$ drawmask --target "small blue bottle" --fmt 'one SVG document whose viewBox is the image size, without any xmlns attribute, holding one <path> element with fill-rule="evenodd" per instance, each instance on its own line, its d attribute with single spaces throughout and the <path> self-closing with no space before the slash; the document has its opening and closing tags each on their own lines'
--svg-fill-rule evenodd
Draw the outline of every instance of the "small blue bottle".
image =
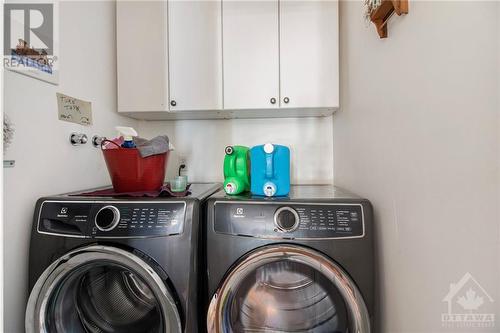
<svg viewBox="0 0 500 333">
<path fill-rule="evenodd" d="M 116 128 L 120 134 L 124 139 L 124 141 L 121 145 L 121 147 L 126 148 L 135 148 L 136 146 L 133 140 L 133 137 L 137 137 L 138 135 L 134 128 L 129 127 L 117 126 Z"/>
<path fill-rule="evenodd" d="M 287 196 L 290 191 L 290 150 L 287 146 L 268 144 L 253 147 L 250 151 L 251 169 L 251 190 L 252 194 L 270 197 L 275 196 Z"/>
</svg>

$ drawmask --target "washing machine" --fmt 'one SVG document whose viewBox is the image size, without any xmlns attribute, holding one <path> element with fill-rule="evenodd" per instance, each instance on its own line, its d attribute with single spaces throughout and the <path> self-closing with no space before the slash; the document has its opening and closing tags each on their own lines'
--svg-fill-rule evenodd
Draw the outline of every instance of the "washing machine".
<svg viewBox="0 0 500 333">
<path fill-rule="evenodd" d="M 206 246 L 208 287 L 207 302 L 207 330 L 214 333 L 245 332 L 347 332 L 366 333 L 371 332 L 374 309 L 374 253 L 372 209 L 369 201 L 332 186 L 293 186 L 287 198 L 267 198 L 247 196 L 227 197 L 222 190 L 211 196 L 207 204 Z"/>
<path fill-rule="evenodd" d="M 113 198 L 63 195 L 38 199 L 36 206 L 30 246 L 29 269 L 29 284 L 30 294 L 26 310 L 25 323 L 27 332 L 67 333 L 136 332 L 159 333 L 198 332 L 199 321 L 198 310 L 199 290 L 198 239 L 200 222 L 203 218 L 201 208 L 206 198 L 220 188 L 220 184 L 192 184 L 189 196 L 181 198 Z"/>
</svg>

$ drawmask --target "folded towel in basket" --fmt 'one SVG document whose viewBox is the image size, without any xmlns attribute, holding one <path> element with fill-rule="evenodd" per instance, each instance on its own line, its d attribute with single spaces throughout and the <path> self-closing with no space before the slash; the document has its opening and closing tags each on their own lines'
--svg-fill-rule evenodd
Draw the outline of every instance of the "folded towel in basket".
<svg viewBox="0 0 500 333">
<path fill-rule="evenodd" d="M 158 154 L 162 154 L 170 150 L 170 145 L 168 136 L 162 135 L 163 136 L 158 136 L 150 140 L 139 138 L 134 138 L 134 142 L 142 158 Z"/>
</svg>

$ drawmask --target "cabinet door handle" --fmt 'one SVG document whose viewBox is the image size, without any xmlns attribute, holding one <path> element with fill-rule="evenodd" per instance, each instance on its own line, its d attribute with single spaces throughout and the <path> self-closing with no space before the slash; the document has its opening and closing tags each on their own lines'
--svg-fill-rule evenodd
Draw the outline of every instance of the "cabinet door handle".
<svg viewBox="0 0 500 333">
<path fill-rule="evenodd" d="M 175 107 L 177 103 L 176 102 L 175 100 L 171 100 L 170 105 L 174 107 Z"/>
<path fill-rule="evenodd" d="M 276 102 L 276 98 L 271 98 L 270 101 L 271 104 L 275 104 Z"/>
<path fill-rule="evenodd" d="M 285 104 L 288 104 L 290 100 L 288 97 L 285 97 L 283 100 Z"/>
</svg>

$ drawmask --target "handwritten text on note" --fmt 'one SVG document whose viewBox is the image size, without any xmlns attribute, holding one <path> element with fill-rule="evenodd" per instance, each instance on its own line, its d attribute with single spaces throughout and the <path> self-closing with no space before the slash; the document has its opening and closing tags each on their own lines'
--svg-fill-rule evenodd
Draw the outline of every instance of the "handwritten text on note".
<svg viewBox="0 0 500 333">
<path fill-rule="evenodd" d="M 92 115 L 91 102 L 80 100 L 60 93 L 56 93 L 57 97 L 58 109 L 58 114 L 59 120 L 66 121 L 83 125 L 88 126 L 92 125 Z"/>
</svg>

